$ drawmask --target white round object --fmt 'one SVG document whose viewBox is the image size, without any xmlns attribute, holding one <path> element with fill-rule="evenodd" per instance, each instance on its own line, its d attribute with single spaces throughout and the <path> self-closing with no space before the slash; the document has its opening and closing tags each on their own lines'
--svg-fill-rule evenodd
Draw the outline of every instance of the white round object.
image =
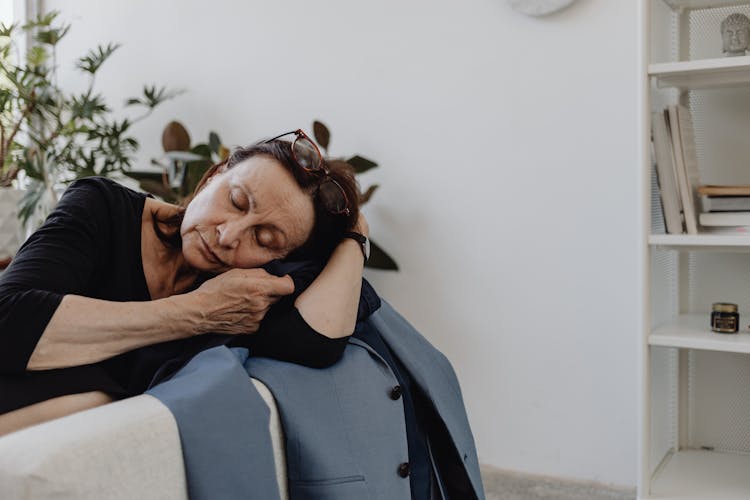
<svg viewBox="0 0 750 500">
<path fill-rule="evenodd" d="M 534 16 L 541 16 L 553 13 L 563 9 L 572 4 L 576 0 L 508 0 L 513 9 L 524 14 Z"/>
</svg>

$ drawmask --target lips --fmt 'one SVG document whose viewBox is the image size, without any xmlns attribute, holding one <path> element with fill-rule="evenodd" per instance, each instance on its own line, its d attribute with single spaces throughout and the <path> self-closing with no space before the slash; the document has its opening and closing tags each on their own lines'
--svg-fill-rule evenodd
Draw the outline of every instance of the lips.
<svg viewBox="0 0 750 500">
<path fill-rule="evenodd" d="M 200 232 L 198 232 L 199 236 L 204 252 L 211 261 L 218 264 L 225 265 L 225 264 L 211 249 Z"/>
</svg>

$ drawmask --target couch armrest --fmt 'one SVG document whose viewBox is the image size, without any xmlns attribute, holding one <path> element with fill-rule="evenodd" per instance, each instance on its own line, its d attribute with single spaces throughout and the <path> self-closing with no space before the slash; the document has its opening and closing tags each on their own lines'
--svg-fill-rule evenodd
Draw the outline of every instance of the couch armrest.
<svg viewBox="0 0 750 500">
<path fill-rule="evenodd" d="M 60 498 L 81 499 L 187 499 L 187 486 L 178 429 L 171 413 L 159 400 L 150 395 L 144 394 L 74 414 L 37 425 L 0 437 L 0 488 L 3 500 Z M 283 437 L 277 408 L 269 390 L 259 381 L 251 379 L 271 410 L 270 427 L 277 475 L 282 500 L 288 498 Z"/>
<path fill-rule="evenodd" d="M 26 428 L 0 438 L 0 483 L 4 498 L 15 499 L 57 498 L 114 499 L 150 498 L 187 499 L 187 493 L 181 447 L 175 421 L 168 409 L 151 395 L 140 395 Z"/>
</svg>

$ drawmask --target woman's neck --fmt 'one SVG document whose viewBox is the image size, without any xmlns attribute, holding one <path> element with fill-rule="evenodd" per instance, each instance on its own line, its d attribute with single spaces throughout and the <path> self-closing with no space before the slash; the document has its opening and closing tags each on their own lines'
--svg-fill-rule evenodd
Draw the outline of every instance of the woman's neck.
<svg viewBox="0 0 750 500">
<path fill-rule="evenodd" d="M 141 247 L 144 271 L 151 299 L 155 300 L 184 292 L 190 288 L 201 273 L 189 265 L 184 258 L 181 249 L 170 247 L 159 238 L 154 229 L 154 216 L 158 211 L 159 218 L 168 217 L 180 209 L 173 205 L 147 198 L 145 202 L 142 221 Z M 165 231 L 169 231 L 169 228 L 159 227 Z"/>
</svg>

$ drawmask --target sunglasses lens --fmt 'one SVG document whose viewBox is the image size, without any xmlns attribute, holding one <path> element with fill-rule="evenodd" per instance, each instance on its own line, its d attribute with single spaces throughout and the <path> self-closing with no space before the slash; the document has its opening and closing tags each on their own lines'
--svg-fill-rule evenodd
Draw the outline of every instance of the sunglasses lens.
<svg viewBox="0 0 750 500">
<path fill-rule="evenodd" d="M 347 199 L 342 187 L 335 180 L 327 180 L 321 184 L 318 191 L 318 195 L 321 202 L 329 212 L 336 214 L 344 213 L 348 207 Z"/>
<path fill-rule="evenodd" d="M 295 159 L 300 166 L 306 170 L 317 170 L 321 167 L 322 159 L 317 149 L 311 141 L 304 137 L 300 137 L 293 143 L 293 152 Z"/>
</svg>

